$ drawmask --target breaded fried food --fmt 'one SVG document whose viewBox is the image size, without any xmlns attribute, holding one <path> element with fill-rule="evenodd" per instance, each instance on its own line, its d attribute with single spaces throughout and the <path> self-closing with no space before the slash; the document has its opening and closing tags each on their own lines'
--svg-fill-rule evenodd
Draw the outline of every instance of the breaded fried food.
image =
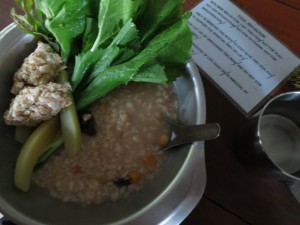
<svg viewBox="0 0 300 225">
<path fill-rule="evenodd" d="M 65 68 L 62 61 L 61 57 L 47 44 L 40 42 L 39 41 L 37 47 L 34 52 L 29 55 L 24 61 L 21 67 L 17 71 L 14 75 L 14 82 L 12 87 L 11 92 L 16 95 L 26 86 L 37 86 L 42 84 L 46 84 L 53 81 L 59 72 L 60 71 Z"/>
<path fill-rule="evenodd" d="M 38 125 L 40 122 L 48 120 L 59 113 L 62 109 L 72 104 L 72 99 L 67 96 L 67 92 L 72 89 L 69 83 L 59 84 L 50 82 L 50 83 L 37 86 L 38 87 L 24 87 L 19 93 L 12 101 L 9 108 L 4 114 L 4 120 L 7 125 L 26 126 L 32 127 Z"/>
</svg>

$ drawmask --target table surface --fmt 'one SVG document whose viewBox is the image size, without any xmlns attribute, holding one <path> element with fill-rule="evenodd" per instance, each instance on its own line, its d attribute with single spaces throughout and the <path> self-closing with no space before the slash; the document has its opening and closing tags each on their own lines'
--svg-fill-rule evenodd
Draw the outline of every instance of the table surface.
<svg viewBox="0 0 300 225">
<path fill-rule="evenodd" d="M 224 96 L 221 92 L 204 77 L 202 77 L 205 91 L 207 108 L 207 122 L 218 122 L 221 126 L 222 130 L 221 135 L 217 140 L 211 141 L 205 143 L 205 151 L 207 174 L 207 183 L 203 198 L 192 212 L 182 223 L 182 225 L 217 225 L 221 224 L 236 225 L 300 225 L 300 205 L 293 196 L 286 185 L 281 182 L 264 178 L 257 175 L 245 169 L 235 156 L 234 149 L 234 139 L 237 129 L 246 119 Z M 277 38 L 297 54 L 300 55 L 300 0 L 233 0 L 236 4 L 267 29 Z M 14 4 L 14 0 L 0 0 L 0 30 L 13 21 L 9 17 L 10 10 Z M 187 0 L 184 7 L 187 11 L 197 4 L 200 0 Z"/>
</svg>

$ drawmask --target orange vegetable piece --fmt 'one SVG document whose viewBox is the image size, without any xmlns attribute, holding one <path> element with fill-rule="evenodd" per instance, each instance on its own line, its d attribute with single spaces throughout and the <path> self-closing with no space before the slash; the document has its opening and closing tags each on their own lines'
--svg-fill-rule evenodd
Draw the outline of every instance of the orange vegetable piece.
<svg viewBox="0 0 300 225">
<path fill-rule="evenodd" d="M 142 175 L 139 171 L 135 170 L 133 172 L 132 170 L 129 174 L 129 176 L 131 180 L 133 183 L 137 183 L 141 181 L 142 177 Z"/>
<path fill-rule="evenodd" d="M 144 164 L 149 167 L 155 167 L 157 164 L 157 157 L 153 154 L 148 154 L 150 155 L 146 155 L 144 158 Z"/>
<path fill-rule="evenodd" d="M 165 134 L 164 134 L 160 136 L 158 142 L 159 146 L 162 147 L 166 146 L 169 142 L 169 136 Z"/>
</svg>

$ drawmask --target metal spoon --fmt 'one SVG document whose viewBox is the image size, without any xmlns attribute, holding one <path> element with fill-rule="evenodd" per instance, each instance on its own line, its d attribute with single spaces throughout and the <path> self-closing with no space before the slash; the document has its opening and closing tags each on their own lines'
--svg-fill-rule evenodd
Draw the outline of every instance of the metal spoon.
<svg viewBox="0 0 300 225">
<path fill-rule="evenodd" d="M 160 151 L 164 151 L 173 147 L 185 144 L 191 143 L 195 141 L 216 139 L 220 134 L 220 125 L 217 123 L 212 123 L 197 125 L 184 125 L 178 124 L 173 121 L 167 120 L 168 123 L 170 127 L 171 133 L 172 131 L 172 136 L 171 140 L 167 145 L 160 149 Z"/>
</svg>

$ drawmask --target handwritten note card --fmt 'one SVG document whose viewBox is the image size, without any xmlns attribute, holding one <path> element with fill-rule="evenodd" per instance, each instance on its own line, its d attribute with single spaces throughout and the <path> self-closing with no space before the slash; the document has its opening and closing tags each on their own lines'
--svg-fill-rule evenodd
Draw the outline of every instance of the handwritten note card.
<svg viewBox="0 0 300 225">
<path fill-rule="evenodd" d="M 234 101 L 245 114 L 248 114 L 273 90 L 300 64 L 299 58 L 295 55 L 269 33 L 235 5 L 228 0 L 204 0 L 192 10 L 192 15 L 189 21 L 192 30 L 194 34 L 192 58 L 205 73 Z"/>
</svg>

